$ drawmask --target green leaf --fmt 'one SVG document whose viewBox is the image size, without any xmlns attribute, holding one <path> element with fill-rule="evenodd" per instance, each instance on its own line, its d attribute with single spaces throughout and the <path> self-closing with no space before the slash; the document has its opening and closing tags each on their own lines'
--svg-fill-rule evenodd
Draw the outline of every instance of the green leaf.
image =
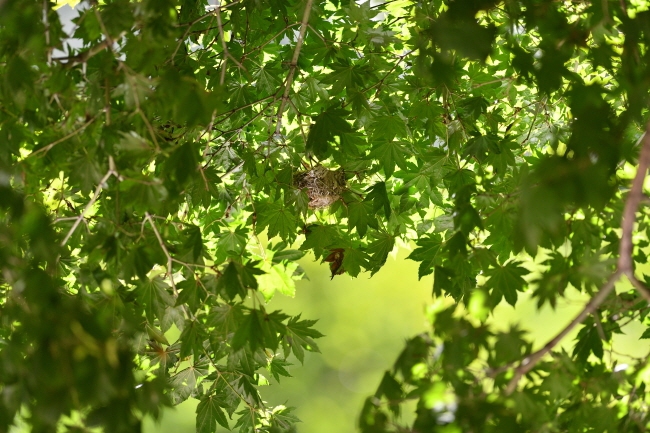
<svg viewBox="0 0 650 433">
<path fill-rule="evenodd" d="M 241 304 L 236 304 L 232 305 L 228 304 L 223 304 L 212 307 L 206 321 L 206 326 L 215 328 L 211 332 L 214 334 L 218 334 L 225 337 L 234 332 L 239 323 L 240 323 L 243 316 L 243 308 Z"/>
<path fill-rule="evenodd" d="M 379 270 L 383 266 L 386 261 L 388 256 L 393 250 L 395 246 L 395 236 L 389 234 L 384 232 L 371 233 L 374 240 L 368 246 L 367 252 L 371 255 L 371 261 L 373 274 Z"/>
<path fill-rule="evenodd" d="M 523 291 L 527 284 L 521 275 L 528 275 L 528 270 L 520 266 L 520 262 L 512 260 L 502 266 L 490 269 L 485 272 L 486 276 L 490 276 L 490 279 L 485 283 L 486 288 L 491 289 L 503 296 L 510 305 L 515 305 L 518 297 L 517 292 Z"/>
<path fill-rule="evenodd" d="M 496 28 L 492 26 L 485 27 L 481 25 L 475 20 L 473 16 L 468 16 L 467 19 L 457 19 L 456 15 L 450 11 L 439 19 L 434 26 L 433 34 L 435 35 L 435 41 L 441 45 L 444 49 L 452 49 L 457 50 L 465 56 L 475 59 L 483 61 L 489 56 L 492 50 L 492 44 L 496 35 Z"/>
<path fill-rule="evenodd" d="M 458 297 L 458 292 L 457 287 L 454 281 L 456 274 L 453 270 L 445 267 L 439 266 L 435 266 L 434 270 L 433 295 L 439 296 L 445 293 L 451 294 L 453 296 Z"/>
<path fill-rule="evenodd" d="M 304 256 L 305 253 L 303 251 L 290 249 L 289 250 L 285 250 L 274 252 L 272 260 L 273 263 L 290 262 L 296 261 Z"/>
<path fill-rule="evenodd" d="M 169 383 L 172 388 L 171 398 L 174 403 L 178 404 L 184 401 L 192 395 L 193 395 L 197 387 L 199 380 L 208 374 L 208 364 L 206 360 L 201 360 L 184 369 L 170 377 Z"/>
<path fill-rule="evenodd" d="M 377 390 L 374 397 L 378 398 L 385 397 L 389 404 L 390 410 L 397 416 L 400 414 L 400 407 L 398 403 L 401 400 L 403 393 L 401 385 L 390 372 L 385 372 L 383 377 Z"/>
<path fill-rule="evenodd" d="M 284 360 L 276 357 L 274 357 L 267 367 L 268 370 L 279 383 L 280 379 L 280 376 L 291 377 L 289 373 L 285 368 L 292 365 Z"/>
<path fill-rule="evenodd" d="M 198 176 L 198 151 L 193 141 L 185 143 L 175 150 L 167 161 L 170 165 L 170 169 L 179 185 L 184 185 L 191 176 Z"/>
<path fill-rule="evenodd" d="M 322 250 L 334 244 L 339 237 L 339 234 L 335 227 L 327 225 L 320 225 L 315 224 L 307 226 L 305 241 L 301 244 L 300 249 L 304 251 L 306 250 L 313 249 L 317 255 L 320 255 Z"/>
<path fill-rule="evenodd" d="M 268 226 L 268 237 L 272 238 L 277 235 L 284 240 L 289 240 L 294 239 L 296 235 L 297 221 L 296 216 L 292 210 L 278 203 L 256 205 L 258 209 L 257 218 L 258 230 L 261 231 Z"/>
<path fill-rule="evenodd" d="M 274 408 L 273 412 L 271 416 L 271 420 L 272 426 L 278 429 L 282 429 L 286 431 L 291 431 L 294 424 L 301 420 L 291 413 L 295 409 L 292 407 L 277 406 L 279 407 Z"/>
<path fill-rule="evenodd" d="M 573 355 L 577 361 L 584 364 L 592 353 L 598 358 L 602 359 L 604 351 L 603 348 L 603 342 L 599 334 L 598 327 L 591 318 L 584 323 L 585 326 L 581 328 L 576 338 L 577 341 L 573 351 Z"/>
<path fill-rule="evenodd" d="M 163 186 L 162 182 L 157 179 L 142 178 L 135 180 L 126 180 L 120 183 L 120 189 L 123 191 L 128 203 L 135 209 L 141 212 L 157 212 L 168 197 L 167 189 Z"/>
<path fill-rule="evenodd" d="M 276 291 L 277 291 L 284 295 L 292 297 L 295 295 L 295 283 L 293 276 L 298 267 L 297 263 L 291 262 L 286 265 L 280 264 L 276 264 L 271 267 L 268 273 L 258 277 L 259 285 L 259 290 L 264 296 L 266 300 L 270 300 Z"/>
<path fill-rule="evenodd" d="M 213 395 L 204 396 L 199 403 L 196 409 L 196 429 L 197 433 L 214 433 L 217 429 L 217 423 L 227 429 L 230 429 L 227 419 L 224 412 L 219 406 L 217 398 Z"/>
<path fill-rule="evenodd" d="M 249 310 L 248 314 L 244 315 L 232 339 L 231 343 L 234 350 L 238 350 L 248 344 L 253 353 L 257 348 L 262 348 L 266 347 L 265 344 L 263 319 L 259 310 Z"/>
<path fill-rule="evenodd" d="M 184 234 L 186 237 L 183 246 L 184 249 L 191 251 L 193 260 L 195 261 L 201 256 L 203 249 L 203 242 L 200 228 L 192 225 L 185 229 Z"/>
<path fill-rule="evenodd" d="M 342 134 L 352 132 L 352 128 L 349 123 L 345 120 L 349 113 L 343 109 L 335 107 L 330 107 L 315 118 L 315 122 L 311 127 L 307 139 L 306 150 L 322 160 L 330 154 L 330 145 L 335 136 L 341 136 Z"/>
<path fill-rule="evenodd" d="M 371 201 L 373 204 L 373 211 L 376 212 L 383 207 L 386 218 L 390 218 L 391 211 L 390 202 L 386 189 L 386 185 L 385 182 L 377 182 L 366 190 L 368 193 L 363 201 Z"/>
<path fill-rule="evenodd" d="M 364 237 L 367 231 L 368 226 L 377 227 L 376 219 L 373 210 L 373 204 L 366 201 L 357 201 L 348 204 L 348 226 L 350 230 L 356 228 L 360 237 Z"/>
<path fill-rule="evenodd" d="M 286 326 L 286 334 L 283 339 L 283 344 L 285 348 L 285 357 L 288 355 L 288 351 L 291 350 L 298 360 L 302 363 L 304 362 L 304 350 L 320 352 L 318 347 L 313 338 L 319 338 L 324 336 L 312 327 L 318 321 L 314 320 L 300 320 L 301 314 L 290 319 Z"/>
<path fill-rule="evenodd" d="M 362 65 L 353 63 L 339 58 L 339 61 L 331 66 L 333 72 L 327 76 L 323 78 L 323 82 L 327 84 L 333 84 L 331 91 L 331 95 L 336 95 L 345 89 L 349 92 L 352 92 L 355 88 L 362 87 L 369 70 Z"/>
<path fill-rule="evenodd" d="M 488 155 L 497 154 L 501 152 L 497 144 L 498 136 L 490 135 L 472 137 L 465 145 L 463 152 L 464 157 L 471 156 L 481 163 L 485 161 Z"/>
<path fill-rule="evenodd" d="M 180 291 L 179 295 L 176 301 L 175 305 L 180 305 L 184 304 L 188 305 L 190 309 L 195 310 L 199 308 L 207 298 L 208 294 L 205 288 L 201 286 L 201 283 L 197 280 L 185 280 L 177 284 L 177 287 Z"/>
<path fill-rule="evenodd" d="M 202 324 L 196 320 L 186 320 L 183 330 L 179 339 L 181 341 L 180 356 L 182 359 L 192 354 L 196 360 L 197 359 L 204 355 L 204 349 L 203 344 L 208 335 Z"/>
<path fill-rule="evenodd" d="M 642 334 L 639 338 L 642 339 L 650 339 L 650 328 L 647 328 Z"/>
<path fill-rule="evenodd" d="M 394 138 L 401 139 L 406 138 L 409 134 L 404 118 L 399 116 L 379 116 L 374 119 L 371 126 L 372 132 L 372 138 L 375 141 L 392 142 Z"/>
<path fill-rule="evenodd" d="M 219 240 L 218 243 L 218 248 L 226 254 L 232 252 L 233 254 L 238 255 L 242 253 L 248 239 L 248 230 L 243 227 L 238 227 L 234 230 L 228 230 L 223 232 L 218 235 Z"/>
<path fill-rule="evenodd" d="M 367 254 L 359 249 L 351 248 L 346 248 L 343 254 L 342 267 L 350 276 L 355 277 L 360 273 L 362 269 L 366 269 L 369 267 Z"/>
<path fill-rule="evenodd" d="M 444 243 L 440 234 L 435 233 L 422 238 L 415 243 L 419 246 L 406 258 L 421 262 L 419 268 L 418 275 L 419 279 L 432 273 L 435 266 L 439 265 L 442 259 L 439 254 Z"/>
<path fill-rule="evenodd" d="M 145 313 L 147 318 L 150 323 L 153 323 L 155 319 L 162 319 L 166 308 L 175 304 L 174 298 L 172 296 L 169 292 L 170 288 L 171 287 L 158 276 L 139 285 L 137 291 L 139 301 L 145 305 Z"/>
<path fill-rule="evenodd" d="M 233 300 L 238 294 L 241 299 L 245 299 L 247 292 L 247 288 L 243 283 L 235 262 L 230 262 L 226 267 L 222 274 L 219 278 L 217 284 L 217 290 L 226 294 L 229 299 Z"/>
<path fill-rule="evenodd" d="M 376 159 L 382 167 L 387 178 L 389 178 L 394 172 L 396 165 L 403 169 L 407 169 L 406 159 L 409 153 L 404 142 L 390 141 L 388 142 L 378 142 L 373 148 L 369 156 Z"/>
</svg>

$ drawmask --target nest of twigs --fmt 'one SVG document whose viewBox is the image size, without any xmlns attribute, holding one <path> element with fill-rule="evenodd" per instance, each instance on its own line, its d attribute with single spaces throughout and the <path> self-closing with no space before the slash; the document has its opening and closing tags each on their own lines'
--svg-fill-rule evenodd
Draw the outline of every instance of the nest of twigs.
<svg viewBox="0 0 650 433">
<path fill-rule="evenodd" d="M 322 209 L 328 207 L 337 201 L 345 188 L 346 184 L 344 173 L 341 169 L 335 170 L 331 170 L 319 165 L 308 170 L 294 174 L 293 179 L 294 186 L 298 188 L 306 191 L 310 201 L 308 207 L 314 209 Z"/>
</svg>

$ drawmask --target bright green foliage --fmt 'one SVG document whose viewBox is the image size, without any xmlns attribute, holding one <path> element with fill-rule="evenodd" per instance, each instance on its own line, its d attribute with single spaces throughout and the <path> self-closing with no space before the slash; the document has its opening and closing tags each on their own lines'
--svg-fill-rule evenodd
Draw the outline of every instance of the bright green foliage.
<svg viewBox="0 0 650 433">
<path fill-rule="evenodd" d="M 296 261 L 309 252 L 330 267 L 333 279 L 378 272 L 399 240 L 416 245 L 409 258 L 420 263 L 419 276 L 433 275 L 432 331 L 412 338 L 362 410 L 358 425 L 363 432 L 642 432 L 649 424 L 646 359 L 627 360 L 628 369 L 617 368 L 611 340 L 629 321 L 649 325 L 647 302 L 624 284 L 584 320 L 573 351 L 556 350 L 547 355 L 520 381 L 511 382 L 514 369 L 540 345 L 517 328 L 497 333 L 484 320 L 500 301 L 516 306 L 522 292 L 531 292 L 539 306 L 561 302 L 568 286 L 592 296 L 613 271 L 619 245 L 621 216 L 648 111 L 650 13 L 647 1 L 459 0 L 360 2 L 340 0 L 232 0 L 210 7 L 205 0 L 109 0 L 89 3 L 75 20 L 74 35 L 65 34 L 52 1 L 0 0 L 0 431 L 6 431 L 19 415 L 37 432 L 80 431 L 98 425 L 108 432 L 138 432 L 143 415 L 158 416 L 162 407 L 197 398 L 197 432 L 210 433 L 227 427 L 244 432 L 291 432 L 297 420 L 288 407 L 266 407 L 257 387 L 290 375 L 290 365 L 303 363 L 306 351 L 318 351 L 316 320 L 274 311 L 268 303 L 276 291 L 291 295 L 302 272 Z M 296 176 L 321 166 L 345 176 L 344 188 L 331 191 L 295 185 Z M 647 263 L 649 222 L 646 211 L 637 215 L 635 263 Z M 418 402 L 415 416 L 399 417 L 412 399 Z M 83 47 L 67 47 L 72 35 Z M 323 196 L 333 202 L 314 206 Z M 444 296 L 455 305 L 441 307 Z"/>
</svg>

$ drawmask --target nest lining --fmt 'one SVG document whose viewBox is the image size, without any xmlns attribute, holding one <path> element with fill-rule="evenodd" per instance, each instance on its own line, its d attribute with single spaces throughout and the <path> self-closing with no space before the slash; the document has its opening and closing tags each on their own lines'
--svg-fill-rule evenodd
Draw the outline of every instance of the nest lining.
<svg viewBox="0 0 650 433">
<path fill-rule="evenodd" d="M 300 189 L 305 189 L 310 200 L 308 206 L 312 209 L 320 209 L 328 207 L 338 200 L 346 185 L 344 173 L 341 169 L 337 170 L 330 170 L 320 165 L 308 170 L 294 174 L 293 179 L 294 186 Z"/>
</svg>

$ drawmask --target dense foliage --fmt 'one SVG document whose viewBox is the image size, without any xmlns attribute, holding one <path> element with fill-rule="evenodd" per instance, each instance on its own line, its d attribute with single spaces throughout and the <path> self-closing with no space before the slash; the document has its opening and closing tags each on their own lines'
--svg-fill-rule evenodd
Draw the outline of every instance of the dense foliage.
<svg viewBox="0 0 650 433">
<path fill-rule="evenodd" d="M 642 432 L 650 423 L 646 386 L 650 372 L 647 360 L 612 356 L 612 337 L 631 321 L 650 325 L 646 276 L 633 265 L 647 262 L 650 217 L 636 208 L 645 202 L 643 184 L 650 157 L 650 138 L 642 139 L 650 84 L 650 4 L 641 0 L 564 1 L 550 0 L 388 0 L 383 3 L 334 0 L 236 0 L 210 5 L 204 0 L 108 0 L 83 4 L 72 35 L 65 34 L 52 1 L 2 0 L 0 4 L 0 431 L 6 431 L 18 415 L 36 432 L 81 431 L 96 425 L 108 432 L 138 431 L 143 415 L 158 416 L 163 406 L 197 398 L 197 432 L 210 433 L 223 426 L 244 432 L 282 432 L 296 429 L 290 407 L 266 407 L 256 387 L 288 377 L 293 357 L 302 363 L 305 351 L 318 351 L 315 319 L 275 312 L 267 302 L 278 292 L 291 295 L 303 273 L 296 261 L 308 253 L 331 268 L 332 279 L 377 273 L 397 244 L 415 246 L 409 258 L 420 263 L 419 277 L 433 274 L 432 332 L 412 338 L 361 411 L 358 427 L 364 432 L 554 432 Z M 489 314 L 502 300 L 516 307 L 520 293 L 530 291 L 540 307 L 561 302 L 570 286 L 590 297 L 581 314 L 543 348 L 517 328 L 498 333 L 485 324 Z M 555 347 L 576 326 L 580 330 L 572 352 Z M 399 417 L 411 400 L 417 402 L 414 416 Z"/>
</svg>

